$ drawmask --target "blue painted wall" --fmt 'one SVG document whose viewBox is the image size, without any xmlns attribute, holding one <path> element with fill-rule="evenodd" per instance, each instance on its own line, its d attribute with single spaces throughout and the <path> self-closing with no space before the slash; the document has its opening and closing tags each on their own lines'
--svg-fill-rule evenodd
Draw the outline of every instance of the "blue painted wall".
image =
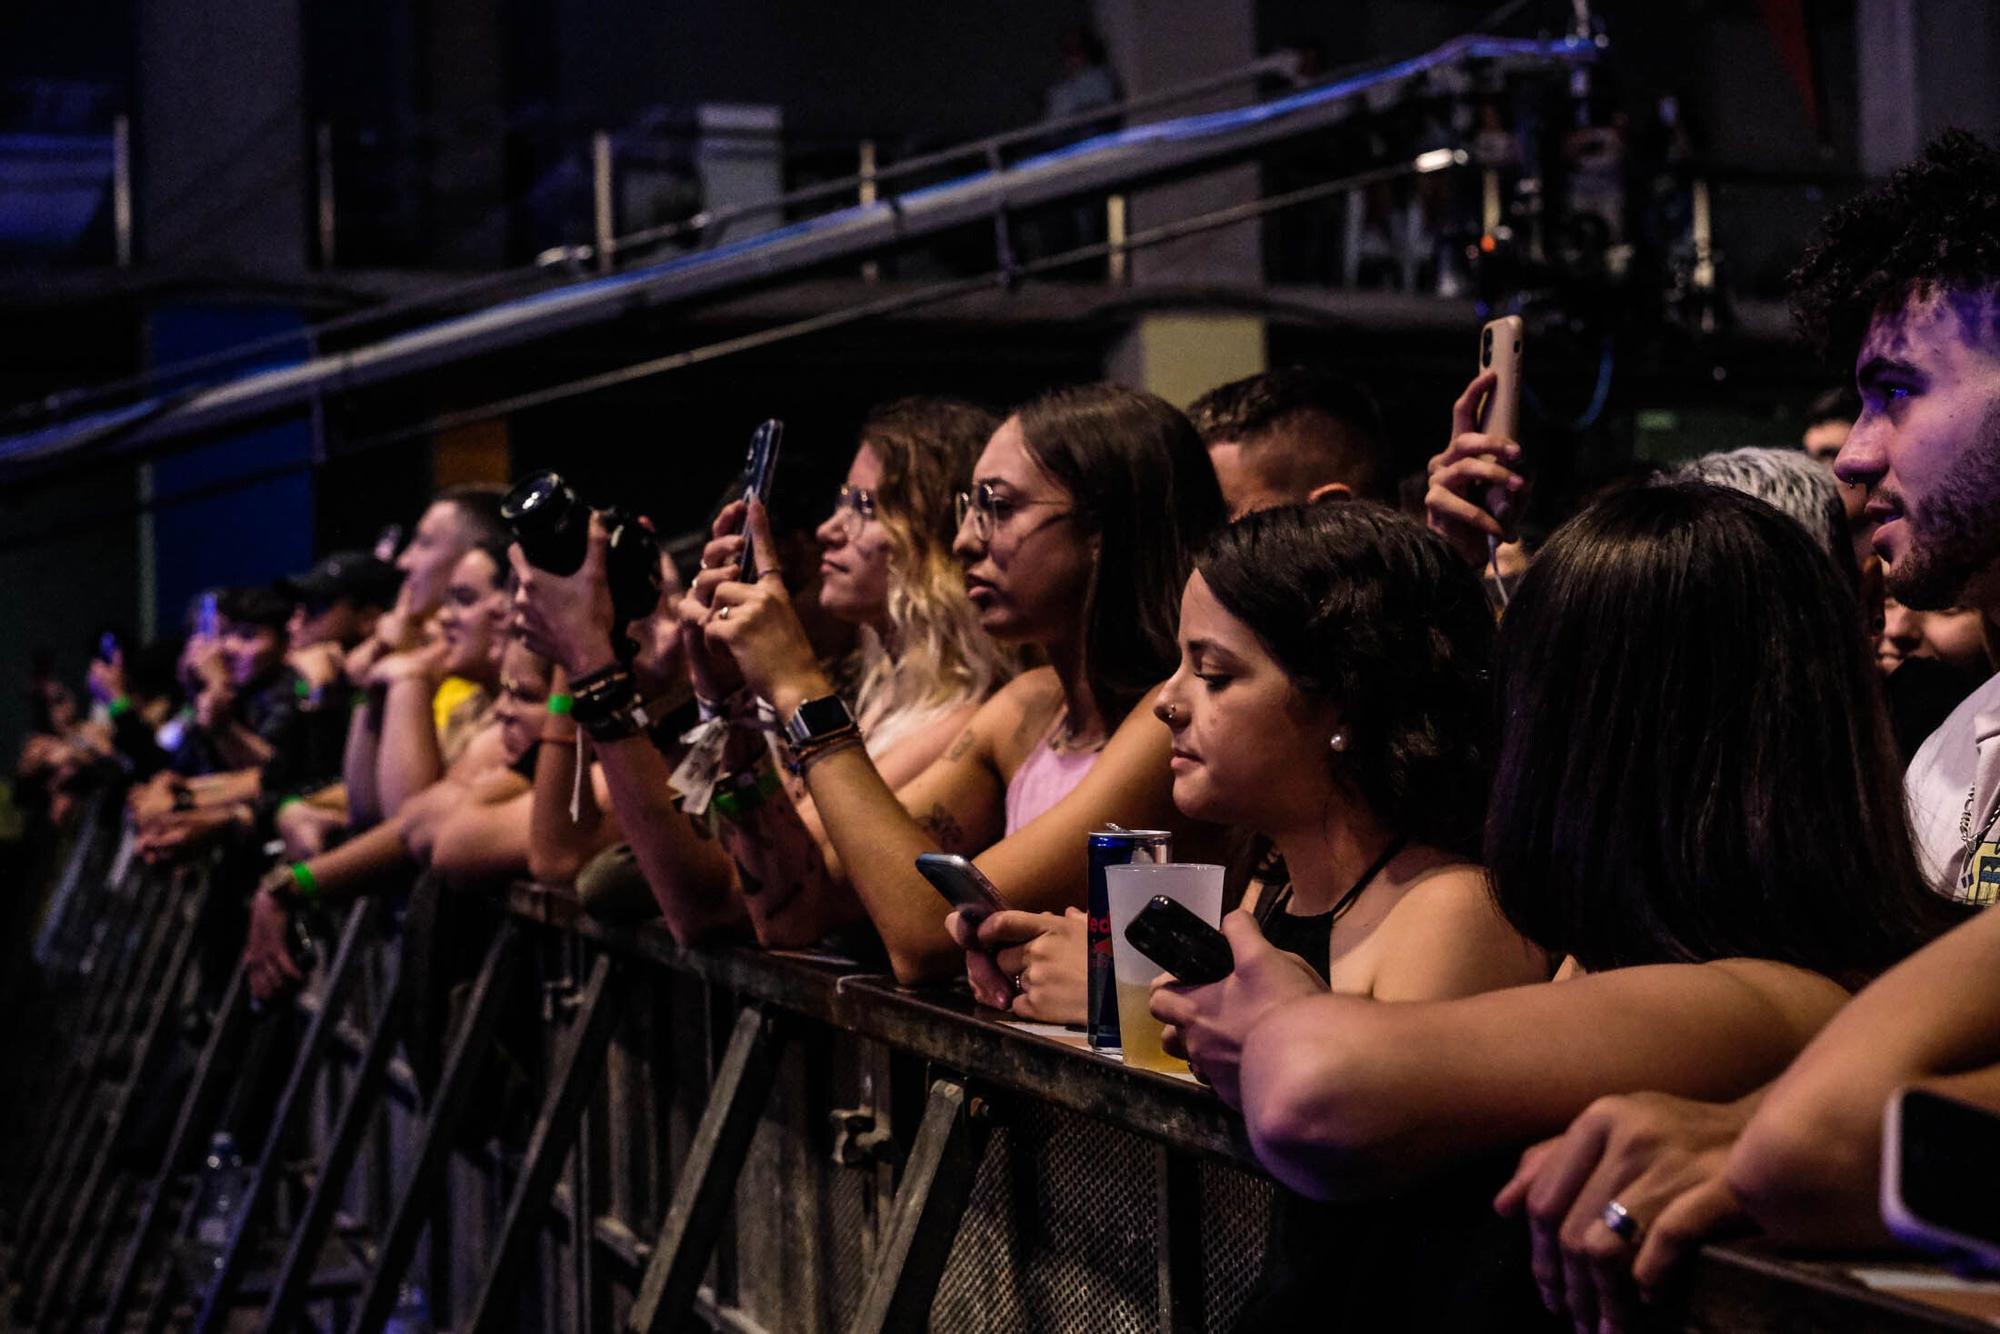
<svg viewBox="0 0 2000 1334">
<path fill-rule="evenodd" d="M 311 430 L 306 416 L 301 415 L 162 459 L 153 465 L 154 525 L 158 623 L 164 633 L 179 622 L 191 598 L 202 589 L 219 585 L 267 582 L 308 567 L 314 555 L 313 475 L 305 469 L 231 488 L 232 481 L 311 460 Z M 302 327 L 302 316 L 296 309 L 249 305 L 188 305 L 164 307 L 151 317 L 148 336 L 152 364 L 160 365 Z M 261 365 L 291 364 L 302 358 L 288 348 Z"/>
</svg>

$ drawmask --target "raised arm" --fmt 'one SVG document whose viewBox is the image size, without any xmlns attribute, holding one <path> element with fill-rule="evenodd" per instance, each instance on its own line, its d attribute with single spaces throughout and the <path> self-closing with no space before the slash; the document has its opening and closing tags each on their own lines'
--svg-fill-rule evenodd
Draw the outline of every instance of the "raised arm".
<svg viewBox="0 0 2000 1334">
<path fill-rule="evenodd" d="M 384 816 L 393 816 L 407 799 L 442 778 L 444 766 L 432 705 L 442 674 L 442 644 L 434 644 L 422 649 L 386 658 L 377 664 L 371 679 L 385 689 L 381 733 L 378 753 L 376 789 Z"/>
<path fill-rule="evenodd" d="M 1728 1180 L 1748 1211 L 1767 1231 L 1782 1239 L 1814 1245 L 1864 1244 L 1883 1239 L 1878 1200 L 1882 1117 L 1890 1092 L 1904 1084 L 1957 1075 L 2000 1062 L 2000 915 L 1988 910 L 1929 944 L 1862 990 L 1772 1087 L 1730 1156 Z"/>
<path fill-rule="evenodd" d="M 544 720 L 536 762 L 529 837 L 528 874 L 538 883 L 570 885 L 585 864 L 599 851 L 623 838 L 621 825 L 604 809 L 609 799 L 601 769 L 591 765 L 580 786 L 576 783 L 579 758 L 578 728 L 566 715 L 550 713 Z M 567 674 L 557 665 L 551 681 L 551 699 L 567 695 Z"/>
<path fill-rule="evenodd" d="M 670 932 L 682 944 L 737 931 L 748 923 L 734 891 L 734 869 L 718 843 L 678 807 L 667 760 L 646 736 L 638 735 L 591 744 L 617 824 L 623 829 Z M 593 520 L 585 561 L 573 575 L 559 576 L 532 567 L 516 545 L 509 554 L 516 577 L 515 624 L 530 647 L 560 663 L 573 681 L 609 665 L 613 613 L 605 570 L 607 535 L 600 521 Z M 559 724 L 543 735 L 563 735 Z"/>
<path fill-rule="evenodd" d="M 352 710 L 343 754 L 342 775 L 348 798 L 348 820 L 351 828 L 364 829 L 378 822 L 382 815 L 377 783 L 383 700 L 381 690 L 368 690 L 365 701 Z"/>
<path fill-rule="evenodd" d="M 797 948 L 815 944 L 830 932 L 861 919 L 866 911 L 845 880 L 845 873 L 808 790 L 802 784 L 791 783 L 721 824 L 724 844 L 737 865 L 745 902 L 761 942 L 771 948 Z M 944 756 L 955 739 L 965 734 L 978 710 L 969 704 L 892 748 L 874 762 L 882 782 L 893 789 L 911 783 Z M 746 767 L 767 787 L 776 779 L 765 754 Z M 954 728 L 947 736 L 936 735 L 946 724 Z M 753 744 L 767 752 L 761 737 Z"/>
<path fill-rule="evenodd" d="M 1733 960 L 1704 964 L 1637 967 L 1442 1002 L 1386 1003 L 1328 994 L 1278 1006 L 1251 1029 L 1242 1053 L 1242 1106 L 1253 1145 L 1267 1168 L 1293 1188 L 1321 1199 L 1368 1195 L 1486 1149 L 1525 1143 L 1560 1131 L 1595 1098 L 1642 1089 L 1716 1101 L 1738 1098 L 1770 1079 L 1790 1061 L 1847 998 L 1838 984 L 1804 970 L 1760 961 Z"/>
</svg>

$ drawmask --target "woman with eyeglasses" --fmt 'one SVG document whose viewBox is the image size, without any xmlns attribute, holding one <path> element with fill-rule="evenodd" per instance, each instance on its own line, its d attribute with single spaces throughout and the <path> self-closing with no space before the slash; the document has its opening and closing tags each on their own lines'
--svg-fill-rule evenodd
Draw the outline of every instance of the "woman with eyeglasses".
<svg viewBox="0 0 2000 1334">
<path fill-rule="evenodd" d="M 980 707 L 940 759 L 911 781 L 899 781 L 866 755 L 850 710 L 811 653 L 776 572 L 762 507 L 751 506 L 746 521 L 758 556 L 755 582 L 738 580 L 743 512 L 725 511 L 705 555 L 689 609 L 713 658 L 733 664 L 749 692 L 769 703 L 825 833 L 827 876 L 743 886 L 754 907 L 759 895 L 784 896 L 818 935 L 864 918 L 874 925 L 898 980 L 909 982 L 955 973 L 964 958 L 944 925 L 949 907 L 914 869 L 916 855 L 943 850 L 971 857 L 1011 905 L 1058 912 L 1085 899 L 1086 833 L 1110 823 L 1202 834 L 1171 803 L 1168 734 L 1150 713 L 1153 690 L 1174 670 L 1178 600 L 1196 546 L 1223 518 L 1223 504 L 1201 441 L 1181 413 L 1153 395 L 1106 383 L 1056 391 L 1022 408 L 993 432 L 958 503 L 955 549 L 979 624 L 999 642 L 1038 649 L 1049 663 L 1016 678 Z M 753 767 L 724 781 L 733 791 L 753 790 L 766 782 Z"/>
<path fill-rule="evenodd" d="M 898 782 L 914 777 L 940 755 L 980 705 L 1011 673 L 1011 660 L 979 626 L 951 552 L 950 497 L 995 424 L 992 415 L 969 404 L 942 398 L 908 398 L 877 409 L 861 426 L 860 442 L 832 514 L 819 526 L 821 610 L 858 628 L 860 646 L 839 674 L 855 684 L 855 710 L 869 755 Z M 819 827 L 808 793 L 756 762 L 769 752 L 762 731 L 736 728 L 722 760 L 730 771 L 753 773 L 749 786 L 720 785 L 709 805 L 717 819 L 693 821 L 677 810 L 669 760 L 643 737 L 596 744 L 607 796 L 669 928 L 684 942 L 746 923 L 773 947 L 811 943 L 825 933 L 764 886 L 825 879 Z M 572 667 L 571 679 L 586 678 L 610 662 L 608 605 L 572 585 L 603 578 L 589 558 L 575 576 L 559 579 L 515 561 L 521 574 L 520 617 Z M 725 520 L 741 514 L 740 503 L 724 511 Z M 713 676 L 697 671 L 698 689 Z"/>
</svg>

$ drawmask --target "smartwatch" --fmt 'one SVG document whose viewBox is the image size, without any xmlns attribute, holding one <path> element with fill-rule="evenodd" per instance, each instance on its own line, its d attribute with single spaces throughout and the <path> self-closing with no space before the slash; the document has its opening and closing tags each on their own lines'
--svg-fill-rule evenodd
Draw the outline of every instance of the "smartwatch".
<svg viewBox="0 0 2000 1334">
<path fill-rule="evenodd" d="M 856 727 L 855 719 L 842 698 L 837 693 L 804 702 L 783 725 L 783 735 L 789 746 L 796 752 L 850 731 Z"/>
</svg>

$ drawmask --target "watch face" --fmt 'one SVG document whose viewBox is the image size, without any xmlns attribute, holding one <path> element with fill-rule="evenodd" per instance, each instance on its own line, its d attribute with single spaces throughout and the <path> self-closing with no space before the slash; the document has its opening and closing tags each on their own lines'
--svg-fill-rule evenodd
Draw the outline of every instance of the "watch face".
<svg viewBox="0 0 2000 1334">
<path fill-rule="evenodd" d="M 854 718 L 838 694 L 804 702 L 787 725 L 787 734 L 796 741 L 825 735 L 851 725 Z"/>
</svg>

